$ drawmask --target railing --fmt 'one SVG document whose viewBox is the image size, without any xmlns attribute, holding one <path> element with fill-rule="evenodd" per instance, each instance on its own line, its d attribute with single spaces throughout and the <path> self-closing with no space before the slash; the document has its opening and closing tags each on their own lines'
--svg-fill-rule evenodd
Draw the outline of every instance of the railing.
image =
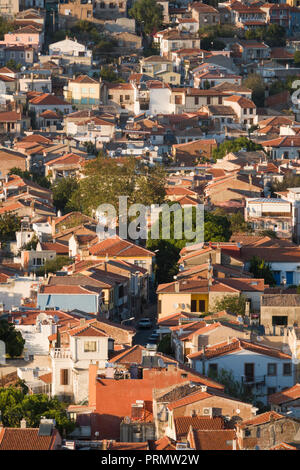
<svg viewBox="0 0 300 470">
<path fill-rule="evenodd" d="M 55 348 L 50 350 L 50 356 L 54 358 L 71 358 L 71 352 L 69 349 Z"/>
<path fill-rule="evenodd" d="M 243 384 L 248 385 L 254 385 L 258 384 L 265 385 L 265 375 L 261 376 L 247 376 L 243 375 L 245 376 L 241 376 L 241 380 Z"/>
</svg>

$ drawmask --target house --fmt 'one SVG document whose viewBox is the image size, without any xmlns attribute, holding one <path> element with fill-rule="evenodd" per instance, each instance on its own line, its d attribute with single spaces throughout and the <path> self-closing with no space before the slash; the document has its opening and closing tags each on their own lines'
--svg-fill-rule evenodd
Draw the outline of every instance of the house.
<svg viewBox="0 0 300 470">
<path fill-rule="evenodd" d="M 253 229 L 262 231 L 267 230 L 271 230 L 275 232 L 279 238 L 285 238 L 292 239 L 294 231 L 292 213 L 292 204 L 288 201 L 277 198 L 257 198 L 259 199 L 246 198 L 245 216 L 245 220 L 250 223 Z"/>
<path fill-rule="evenodd" d="M 22 153 L 18 152 L 2 147 L 0 150 L 0 165 L 1 177 L 5 177 L 9 173 L 12 168 L 16 167 L 21 169 L 22 171 L 29 170 L 30 162 L 27 156 Z"/>
<path fill-rule="evenodd" d="M 4 111 L 0 113 L 0 134 L 21 134 L 25 131 L 29 129 L 31 124 L 30 122 L 30 118 L 22 115 L 21 111 Z"/>
<path fill-rule="evenodd" d="M 213 124 L 214 129 L 217 131 L 223 131 L 226 126 L 230 127 L 231 124 L 236 125 L 239 121 L 236 113 L 229 102 L 229 106 L 224 105 L 220 104 L 216 105 L 205 105 L 200 108 L 200 111 L 207 114 Z"/>
<path fill-rule="evenodd" d="M 216 69 L 211 70 L 198 72 L 193 73 L 194 85 L 195 88 L 199 88 L 204 89 L 208 84 L 210 88 L 224 83 L 227 84 L 232 84 L 237 86 L 236 88 L 241 85 L 242 76 L 233 74 Z"/>
<path fill-rule="evenodd" d="M 160 55 L 169 59 L 171 59 L 171 55 L 173 51 L 180 49 L 191 48 L 200 48 L 200 41 L 199 37 L 195 34 L 188 33 L 175 29 L 172 29 L 159 32 L 154 36 L 154 42 L 159 43 L 160 47 Z"/>
<path fill-rule="evenodd" d="M 286 413 L 290 411 L 293 413 L 289 413 L 289 417 L 294 417 L 298 418 L 299 414 L 298 407 L 299 409 L 300 389 L 300 384 L 296 383 L 295 385 L 282 391 L 269 396 L 268 401 L 271 406 L 271 410 L 277 413 Z"/>
<path fill-rule="evenodd" d="M 76 22 L 80 20 L 83 21 L 91 21 L 93 18 L 93 5 L 90 3 L 85 3 L 81 0 L 76 0 L 72 2 L 68 1 L 63 3 L 58 3 L 58 23 L 59 29 L 68 29 L 73 27 Z"/>
<path fill-rule="evenodd" d="M 232 55 L 241 61 L 242 63 L 247 64 L 264 59 L 269 59 L 271 51 L 270 47 L 263 42 L 261 42 L 254 40 L 249 40 L 247 41 L 241 40 L 231 45 Z"/>
<path fill-rule="evenodd" d="M 152 264 L 153 263 L 154 253 L 140 246 L 134 244 L 117 236 L 101 241 L 89 248 L 90 259 L 103 261 L 110 260 L 125 261 L 137 266 L 144 268 L 151 277 L 153 273 Z"/>
<path fill-rule="evenodd" d="M 8 3 L 5 1 L 1 0 L 0 4 L 1 12 L 2 15 L 7 18 L 13 19 L 15 16 L 15 15 L 19 13 L 19 1 L 17 0 L 13 0 L 9 3 Z"/>
<path fill-rule="evenodd" d="M 29 100 L 29 110 L 32 110 L 35 114 L 37 121 L 38 126 L 40 115 L 45 111 L 58 111 L 63 114 L 69 114 L 72 110 L 72 105 L 55 95 L 47 93 L 39 93 L 34 97 Z"/>
<path fill-rule="evenodd" d="M 120 53 L 120 54 L 141 53 L 143 49 L 142 44 L 142 38 L 139 36 L 133 33 L 126 31 L 122 31 L 124 32 L 119 32 L 113 33 L 113 37 L 117 42 L 117 46 Z"/>
<path fill-rule="evenodd" d="M 141 58 L 140 65 L 140 72 L 155 78 L 157 73 L 164 72 L 172 72 L 173 68 L 172 61 L 164 57 L 160 56 L 148 56 L 150 57 L 145 57 Z"/>
<path fill-rule="evenodd" d="M 262 27 L 266 26 L 266 12 L 258 5 L 246 5 L 240 1 L 236 1 L 229 5 L 229 9 L 232 23 L 239 28 L 248 29 Z"/>
<path fill-rule="evenodd" d="M 299 422 L 289 417 L 274 411 L 270 411 L 258 415 L 242 422 L 236 424 L 236 433 L 240 450 L 268 450 L 277 445 L 283 442 L 293 442 L 299 429 Z"/>
<path fill-rule="evenodd" d="M 19 91 L 26 92 L 30 91 L 34 91 L 46 93 L 52 93 L 52 88 L 51 71 L 43 70 L 36 70 L 27 70 L 19 74 Z"/>
<path fill-rule="evenodd" d="M 67 37 L 64 40 L 53 43 L 49 45 L 49 56 L 45 56 L 45 61 L 48 61 L 49 59 L 58 60 L 62 65 L 66 67 L 71 66 L 80 68 L 81 67 L 85 67 L 88 71 L 92 64 L 92 52 L 87 46 L 80 43 L 76 40 L 72 40 Z"/>
<path fill-rule="evenodd" d="M 37 52 L 40 52 L 43 45 L 44 39 L 44 33 L 39 29 L 33 26 L 24 26 L 14 31 L 4 34 L 4 40 L 0 42 L 0 44 L 3 44 L 8 47 L 11 46 L 17 46 L 21 44 L 25 46 L 34 48 Z"/>
<path fill-rule="evenodd" d="M 184 143 L 176 144 L 172 146 L 172 152 L 174 160 L 174 164 L 181 166 L 192 166 L 204 160 L 209 161 L 212 157 L 212 153 L 213 149 L 217 148 L 217 143 L 215 139 L 199 139 L 192 142 L 188 142 Z"/>
<path fill-rule="evenodd" d="M 227 422 L 229 425 L 237 420 L 249 419 L 256 415 L 257 408 L 250 404 L 229 396 L 222 390 L 214 388 L 207 384 L 203 384 L 185 379 L 187 381 L 163 387 L 155 387 L 153 394 L 153 408 L 156 424 L 157 436 L 161 437 L 165 435 L 171 439 L 176 439 L 176 429 L 175 424 L 180 419 L 188 421 L 192 418 L 196 421 L 196 419 L 206 419 L 206 423 L 203 423 L 203 428 L 211 429 L 222 428 L 222 418 L 226 417 Z"/>
<path fill-rule="evenodd" d="M 110 20 L 113 18 L 121 18 L 126 17 L 126 15 L 128 4 L 127 0 L 112 0 L 114 1 L 108 0 L 96 0 L 95 5 L 95 12 L 102 18 L 106 18 Z"/>
<path fill-rule="evenodd" d="M 218 10 L 209 5 L 205 4 L 201 2 L 192 2 L 188 8 L 192 15 L 192 18 L 196 19 L 197 22 L 200 28 L 211 25 L 216 25 L 220 23 L 220 15 Z"/>
<path fill-rule="evenodd" d="M 80 108 L 90 107 L 92 105 L 99 105 L 100 101 L 100 82 L 86 75 L 79 75 L 79 76 L 68 81 L 68 87 L 64 87 L 64 97 L 66 101 Z"/>
<path fill-rule="evenodd" d="M 187 356 L 191 367 L 200 373 L 209 375 L 213 374 L 217 375 L 223 369 L 232 372 L 234 379 L 238 381 L 249 389 L 256 399 L 266 404 L 269 395 L 294 385 L 294 366 L 291 355 L 284 353 L 277 349 L 271 348 L 257 343 L 253 343 L 249 341 L 234 338 L 218 344 L 206 347 L 201 351 L 191 354 Z"/>
<path fill-rule="evenodd" d="M 0 44 L 0 61 L 3 66 L 9 61 L 14 59 L 18 63 L 22 64 L 24 66 L 32 66 L 37 58 L 37 51 L 31 46 L 21 45 L 7 46 Z"/>
<path fill-rule="evenodd" d="M 225 429 L 223 430 L 196 430 L 191 427 L 187 436 L 187 441 L 189 446 L 187 450 L 198 450 L 215 451 L 213 450 L 230 451 L 239 450 L 237 443 L 236 434 L 234 430 Z"/>
<path fill-rule="evenodd" d="M 286 31 L 288 36 L 293 36 L 296 30 L 299 23 L 299 12 L 297 6 L 299 5 L 292 5 L 288 4 L 279 4 L 265 3 L 259 8 L 266 13 L 266 20 L 271 24 L 276 24 L 282 26 Z"/>
<path fill-rule="evenodd" d="M 223 102 L 225 106 L 230 106 L 234 111 L 238 118 L 238 122 L 247 129 L 256 124 L 258 119 L 256 113 L 256 106 L 253 101 L 247 98 L 237 95 L 233 95 L 228 97 L 225 97 Z"/>
<path fill-rule="evenodd" d="M 264 148 L 266 152 L 270 155 L 271 159 L 275 160 L 292 159 L 290 160 L 298 159 L 300 155 L 300 137 L 296 136 L 290 136 L 280 136 L 277 138 L 261 142 L 261 144 Z"/>
<path fill-rule="evenodd" d="M 235 173 L 236 174 L 226 176 L 208 183 L 205 189 L 205 198 L 215 206 L 227 206 L 234 202 L 235 202 L 237 206 L 244 206 L 246 198 L 249 197 L 255 198 L 261 196 L 262 189 L 257 181 L 250 174 L 249 177 Z"/>
<path fill-rule="evenodd" d="M 139 106 L 137 100 L 137 90 L 135 86 L 131 83 L 121 83 L 113 84 L 107 84 L 106 100 L 108 105 L 115 105 L 119 112 L 124 113 L 124 112 L 138 114 L 139 110 Z"/>
<path fill-rule="evenodd" d="M 132 407 L 136 408 L 139 404 L 148 411 L 146 419 L 151 422 L 157 416 L 155 400 L 154 389 L 163 389 L 191 381 L 199 385 L 206 385 L 216 390 L 223 390 L 222 386 L 216 382 L 184 368 L 169 363 L 167 367 L 153 366 L 149 366 L 142 369 L 142 376 L 136 377 L 134 371 L 122 380 L 114 378 L 110 378 L 99 375 L 97 364 L 90 364 L 89 391 L 89 406 L 94 406 L 95 412 L 101 416 L 101 423 L 95 431 L 99 433 L 100 438 L 116 439 L 120 439 L 120 424 L 126 416 L 132 416 Z M 250 410 L 253 405 L 247 405 Z M 251 417 L 251 411 L 246 415 Z"/>
<path fill-rule="evenodd" d="M 291 326 L 299 324 L 300 316 L 300 294 L 278 294 L 264 294 L 261 299 L 261 311 L 260 315 L 261 323 L 265 325 L 265 327 L 269 327 L 271 331 L 276 325 L 285 326 Z"/>
<path fill-rule="evenodd" d="M 216 301 L 220 300 L 225 296 L 240 296 L 241 293 L 255 292 L 260 297 L 264 290 L 264 285 L 257 280 L 241 279 L 221 279 L 223 280 L 216 279 L 212 281 L 207 279 L 181 279 L 171 283 L 161 284 L 157 287 L 158 303 L 158 314 L 160 319 L 172 314 L 179 308 L 184 312 L 188 312 L 194 313 L 199 316 L 214 310 Z M 260 303 L 255 300 L 253 308 L 257 309 Z M 253 285 L 250 284 L 253 280 Z"/>
<path fill-rule="evenodd" d="M 73 153 L 69 153 L 57 158 L 51 160 L 45 164 L 45 176 L 49 177 L 51 182 L 53 182 L 59 178 L 63 178 L 73 176 L 78 176 L 81 172 L 83 167 L 86 160 L 81 156 Z"/>
<path fill-rule="evenodd" d="M 20 428 L 0 427 L 0 450 L 13 451 L 41 451 L 58 450 L 61 448 L 62 440 L 60 435 L 54 424 L 55 420 L 42 418 L 40 422 L 40 428 L 27 428 L 26 419 L 22 419 L 20 423 Z"/>
</svg>

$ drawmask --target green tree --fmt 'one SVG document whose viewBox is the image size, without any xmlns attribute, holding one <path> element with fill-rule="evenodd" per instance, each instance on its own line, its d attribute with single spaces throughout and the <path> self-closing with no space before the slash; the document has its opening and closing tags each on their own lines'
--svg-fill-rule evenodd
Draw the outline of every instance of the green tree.
<svg viewBox="0 0 300 470">
<path fill-rule="evenodd" d="M 294 62 L 296 66 L 297 64 L 297 67 L 300 63 L 300 51 L 296 51 L 294 54 Z"/>
<path fill-rule="evenodd" d="M 215 312 L 219 312 L 225 310 L 233 314 L 243 316 L 245 315 L 246 298 L 242 295 L 238 296 L 225 295 L 222 299 L 217 300 L 214 308 Z"/>
<path fill-rule="evenodd" d="M 157 351 L 167 355 L 173 355 L 174 353 L 172 346 L 171 338 L 171 334 L 168 334 L 164 335 L 158 345 Z"/>
<path fill-rule="evenodd" d="M 5 66 L 14 71 L 15 72 L 19 72 L 21 69 L 22 65 L 21 63 L 17 63 L 14 59 L 10 59 L 10 60 L 6 62 Z"/>
<path fill-rule="evenodd" d="M 6 348 L 6 353 L 11 357 L 17 357 L 22 354 L 25 342 L 20 331 L 16 330 L 14 325 L 8 322 L 8 321 L 4 319 L 0 321 L 0 340 L 4 341 Z"/>
<path fill-rule="evenodd" d="M 224 392 L 230 396 L 238 399 L 244 402 L 253 403 L 254 399 L 253 393 L 249 392 L 249 388 L 239 380 L 236 380 L 234 376 L 232 371 L 226 370 L 222 368 L 217 375 L 213 372 L 209 373 L 209 377 L 221 384 L 224 385 Z"/>
<path fill-rule="evenodd" d="M 254 278 L 260 279 L 264 279 L 266 284 L 273 286 L 276 284 L 274 276 L 271 267 L 271 265 L 264 260 L 257 256 L 254 256 L 250 261 L 250 265 L 249 270 L 254 276 Z"/>
<path fill-rule="evenodd" d="M 227 154 L 231 152 L 237 152 L 242 149 L 246 149 L 244 150 L 249 151 L 263 150 L 263 147 L 259 144 L 257 144 L 251 140 L 245 137 L 241 137 L 231 140 L 226 140 L 217 147 L 219 148 L 213 149 L 212 155 L 214 159 L 221 159 Z"/>
<path fill-rule="evenodd" d="M 253 231 L 250 223 L 246 222 L 242 213 L 240 211 L 230 214 L 228 217 L 230 224 L 231 231 L 234 233 L 237 232 L 251 232 Z"/>
<path fill-rule="evenodd" d="M 204 241 L 209 242 L 207 241 L 217 242 L 228 241 L 232 233 L 230 227 L 230 223 L 226 216 L 218 215 L 211 212 L 205 211 L 204 218 Z"/>
<path fill-rule="evenodd" d="M 99 205 L 105 203 L 112 204 L 118 214 L 119 200 L 119 196 L 128 196 L 128 205 L 135 203 L 147 205 L 152 204 L 160 204 L 164 201 L 165 195 L 165 173 L 162 167 L 158 166 L 149 169 L 140 166 L 134 157 L 124 158 L 124 163 L 121 165 L 113 159 L 100 154 L 97 158 L 92 160 L 86 164 L 84 171 L 84 177 L 80 180 L 78 189 L 74 194 L 71 202 L 80 204 L 80 210 L 89 215 L 92 215 Z"/>
<path fill-rule="evenodd" d="M 110 67 L 105 66 L 101 68 L 100 75 L 102 79 L 102 80 L 114 83 L 120 83 L 124 82 L 124 80 L 118 76 L 118 74 Z"/>
<path fill-rule="evenodd" d="M 50 398 L 44 394 L 38 394 L 28 395 L 19 387 L 11 387 L 7 388 L 0 388 L 0 409 L 2 421 L 5 427 L 20 427 L 20 422 L 22 418 L 25 418 L 29 427 L 38 428 L 42 416 L 55 419 L 57 428 L 61 435 L 68 434 L 75 429 L 75 422 L 69 419 L 66 410 L 66 404 L 60 401 L 56 397 Z"/>
<path fill-rule="evenodd" d="M 261 107 L 265 106 L 264 105 L 265 95 L 265 88 L 266 88 L 263 80 L 261 76 L 253 73 L 254 74 L 249 74 L 247 78 L 243 81 L 243 85 L 252 90 L 252 99 L 256 105 L 256 106 Z"/>
<path fill-rule="evenodd" d="M 161 28 L 163 21 L 163 7 L 154 0 L 137 0 L 129 11 L 130 16 L 134 18 L 139 24 L 141 29 L 144 33 L 149 35 L 154 33 Z"/>
<path fill-rule="evenodd" d="M 36 272 L 38 276 L 42 276 L 49 273 L 54 273 L 62 269 L 62 267 L 70 264 L 73 262 L 69 257 L 65 256 L 59 256 L 61 255 L 57 256 L 52 260 L 47 260 L 44 265 L 44 266 L 40 267 Z"/>
<path fill-rule="evenodd" d="M 280 191 L 284 191 L 288 188 L 299 187 L 300 185 L 300 175 L 295 174 L 291 173 L 287 173 L 283 178 L 282 181 L 274 181 L 270 186 L 271 195 L 275 197 L 275 193 Z"/>
<path fill-rule="evenodd" d="M 66 206 L 71 197 L 74 192 L 78 190 L 79 186 L 76 177 L 71 177 L 61 178 L 52 185 L 53 197 L 53 202 L 56 209 L 65 212 Z"/>
<path fill-rule="evenodd" d="M 15 240 L 15 233 L 20 230 L 21 226 L 20 217 L 16 216 L 14 213 L 10 212 L 6 212 L 0 216 L 0 242 L 3 242 Z"/>
</svg>

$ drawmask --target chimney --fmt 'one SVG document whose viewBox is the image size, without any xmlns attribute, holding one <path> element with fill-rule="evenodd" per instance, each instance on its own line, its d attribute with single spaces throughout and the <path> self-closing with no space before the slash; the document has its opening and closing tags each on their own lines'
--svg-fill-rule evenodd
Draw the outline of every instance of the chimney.
<svg viewBox="0 0 300 470">
<path fill-rule="evenodd" d="M 178 293 L 179 293 L 179 283 L 177 280 L 175 283 L 175 292 Z"/>
<path fill-rule="evenodd" d="M 26 429 L 27 425 L 26 419 L 24 417 L 20 422 L 20 428 L 22 429 Z"/>
<path fill-rule="evenodd" d="M 235 438 L 232 442 L 232 450 L 237 450 L 237 442 Z"/>
<path fill-rule="evenodd" d="M 86 322 L 85 318 L 81 318 L 80 321 L 80 326 L 84 326 L 85 324 L 85 320 Z"/>
</svg>

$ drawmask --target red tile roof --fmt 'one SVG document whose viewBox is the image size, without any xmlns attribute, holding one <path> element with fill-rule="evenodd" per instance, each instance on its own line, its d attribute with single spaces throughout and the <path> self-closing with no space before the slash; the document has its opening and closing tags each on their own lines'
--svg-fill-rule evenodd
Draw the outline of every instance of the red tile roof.
<svg viewBox="0 0 300 470">
<path fill-rule="evenodd" d="M 189 434 L 190 440 L 190 444 L 193 449 L 200 450 L 233 450 L 233 445 L 230 441 L 236 441 L 236 434 L 234 430 L 194 430 Z M 237 447 L 238 450 L 238 444 Z"/>
<path fill-rule="evenodd" d="M 300 384 L 298 383 L 292 387 L 287 389 L 268 396 L 268 402 L 271 404 L 279 405 L 290 402 L 296 400 L 300 398 Z"/>
<path fill-rule="evenodd" d="M 282 419 L 285 417 L 284 416 L 280 414 L 273 411 L 269 411 L 258 415 L 250 419 L 237 424 L 236 426 L 242 428 L 244 428 L 250 426 L 255 426 L 264 424 L 269 422 L 272 420 L 277 420 Z"/>
<path fill-rule="evenodd" d="M 39 428 L 28 428 L 24 429 L 18 428 L 0 428 L 0 451 L 3 450 L 53 450 L 58 433 L 55 429 L 51 436 L 38 436 Z"/>
<path fill-rule="evenodd" d="M 119 237 L 120 236 L 115 236 L 115 237 L 104 240 L 96 244 L 89 248 L 90 254 L 97 256 L 115 256 L 123 258 L 130 257 L 152 257 L 156 255 L 148 250 L 132 243 Z"/>
<path fill-rule="evenodd" d="M 43 93 L 36 96 L 29 100 L 30 104 L 37 106 L 41 106 L 50 105 L 60 106 L 65 105 L 69 106 L 71 105 L 62 99 L 54 95 L 46 93 Z"/>
<path fill-rule="evenodd" d="M 203 416 L 189 417 L 191 416 L 186 416 L 182 417 L 175 417 L 174 420 L 176 435 L 177 440 L 181 439 L 187 435 L 191 425 L 194 430 L 219 430 L 224 429 L 224 421 L 222 417 L 216 417 L 212 418 Z"/>
</svg>

